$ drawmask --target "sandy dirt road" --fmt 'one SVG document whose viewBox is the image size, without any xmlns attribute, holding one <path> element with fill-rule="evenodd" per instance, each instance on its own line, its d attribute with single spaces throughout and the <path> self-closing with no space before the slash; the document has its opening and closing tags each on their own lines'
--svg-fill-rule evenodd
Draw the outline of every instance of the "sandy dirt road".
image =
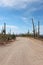
<svg viewBox="0 0 43 65">
<path fill-rule="evenodd" d="M 18 37 L 16 41 L 11 43 L 12 44 L 9 44 L 5 46 L 0 46 L 0 65 L 43 65 L 43 42 L 32 39 L 26 38 L 20 38 Z"/>
</svg>

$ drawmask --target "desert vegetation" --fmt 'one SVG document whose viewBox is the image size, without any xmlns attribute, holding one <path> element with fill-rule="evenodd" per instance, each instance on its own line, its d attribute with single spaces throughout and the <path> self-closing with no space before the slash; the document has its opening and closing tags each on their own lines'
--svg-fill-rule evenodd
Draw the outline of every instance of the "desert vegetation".
<svg viewBox="0 0 43 65">
<path fill-rule="evenodd" d="M 23 37 L 30 37 L 31 38 L 43 40 L 43 35 L 40 35 L 40 21 L 38 21 L 37 30 L 35 24 L 33 19 L 32 18 L 32 23 L 33 31 L 32 32 L 34 33 L 30 33 L 29 29 L 28 32 L 24 34 L 15 35 L 18 37 L 18 36 Z"/>
<path fill-rule="evenodd" d="M 13 34 L 15 33 L 11 34 L 11 30 L 9 34 L 6 34 L 6 23 L 4 23 L 4 28 L 2 28 L 0 35 L 0 44 L 5 44 L 13 39 L 14 41 L 16 38 L 16 36 L 19 37 L 17 36 L 22 37 L 28 37 L 32 38 L 39 39 L 43 40 L 43 35 L 40 35 L 40 21 L 38 21 L 38 25 L 36 26 L 38 26 L 36 30 L 35 25 L 33 18 L 32 21 L 33 31 L 32 32 L 34 33 L 30 33 L 29 29 L 28 32 L 24 34 L 19 34 L 17 35 Z M 37 30 L 38 30 L 38 31 L 37 32 Z"/>
<path fill-rule="evenodd" d="M 6 44 L 11 41 L 16 39 L 16 38 L 15 34 L 10 34 L 12 33 L 6 34 L 6 23 L 4 23 L 4 27 L 1 32 L 0 35 L 0 45 Z"/>
</svg>

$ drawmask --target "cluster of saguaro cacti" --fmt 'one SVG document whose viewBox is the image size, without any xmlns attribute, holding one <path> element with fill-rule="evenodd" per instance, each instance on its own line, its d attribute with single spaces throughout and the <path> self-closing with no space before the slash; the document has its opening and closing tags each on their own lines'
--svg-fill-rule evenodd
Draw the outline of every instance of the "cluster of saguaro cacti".
<svg viewBox="0 0 43 65">
<path fill-rule="evenodd" d="M 32 19 L 33 31 L 33 35 L 35 39 L 36 33 L 34 32 L 36 32 L 34 23 L 33 19 Z M 38 30 L 37 37 L 39 37 L 40 33 L 40 22 L 38 20 Z"/>
</svg>

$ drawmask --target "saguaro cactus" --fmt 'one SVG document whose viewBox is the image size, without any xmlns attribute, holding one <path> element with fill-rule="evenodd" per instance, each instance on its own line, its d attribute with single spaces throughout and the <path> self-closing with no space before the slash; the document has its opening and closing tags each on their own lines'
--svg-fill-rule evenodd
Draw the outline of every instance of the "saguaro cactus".
<svg viewBox="0 0 43 65">
<path fill-rule="evenodd" d="M 5 34 L 6 34 L 6 23 L 4 23 L 4 27 L 2 27 L 2 32 L 0 33 Z"/>
<path fill-rule="evenodd" d="M 32 19 L 33 31 L 34 39 L 35 37 L 35 28 L 33 19 Z"/>
<path fill-rule="evenodd" d="M 4 23 L 4 25 L 3 34 L 6 34 L 6 23 Z"/>
<path fill-rule="evenodd" d="M 40 22 L 38 20 L 38 38 L 40 34 Z"/>
</svg>

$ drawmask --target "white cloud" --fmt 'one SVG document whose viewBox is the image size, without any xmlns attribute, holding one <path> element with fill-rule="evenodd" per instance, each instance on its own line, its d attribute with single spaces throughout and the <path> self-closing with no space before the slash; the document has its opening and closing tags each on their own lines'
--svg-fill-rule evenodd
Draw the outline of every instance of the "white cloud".
<svg viewBox="0 0 43 65">
<path fill-rule="evenodd" d="M 12 7 L 16 8 L 15 7 L 21 8 L 26 6 L 25 5 L 26 0 L 0 0 L 0 6 L 9 7 L 7 6 Z"/>
<path fill-rule="evenodd" d="M 11 33 L 14 33 L 12 32 L 17 33 L 19 29 L 18 26 L 10 25 L 6 25 L 6 29 L 7 33 L 9 33 L 11 28 Z M 2 29 L 3 28 L 5 27 L 2 25 L 0 25 L 0 33 Z"/>
<path fill-rule="evenodd" d="M 18 29 L 18 27 L 13 25 L 6 25 L 6 28 L 13 29 Z M 0 25 L 1 30 L 2 28 L 3 26 L 4 28 L 4 25 Z"/>
<path fill-rule="evenodd" d="M 23 22 L 27 23 L 28 22 L 28 18 L 24 17 L 22 17 Z"/>
<path fill-rule="evenodd" d="M 13 25 L 6 25 L 7 28 L 16 29 L 18 29 L 18 27 Z"/>
<path fill-rule="evenodd" d="M 21 18 L 24 23 L 25 24 L 30 25 L 30 20 L 31 22 L 30 18 L 26 17 L 21 17 Z"/>
<path fill-rule="evenodd" d="M 4 7 L 25 8 L 27 6 L 27 4 L 31 4 L 32 2 L 36 2 L 41 0 L 0 0 L 0 6 Z M 41 1 L 42 1 L 42 0 Z"/>
</svg>

